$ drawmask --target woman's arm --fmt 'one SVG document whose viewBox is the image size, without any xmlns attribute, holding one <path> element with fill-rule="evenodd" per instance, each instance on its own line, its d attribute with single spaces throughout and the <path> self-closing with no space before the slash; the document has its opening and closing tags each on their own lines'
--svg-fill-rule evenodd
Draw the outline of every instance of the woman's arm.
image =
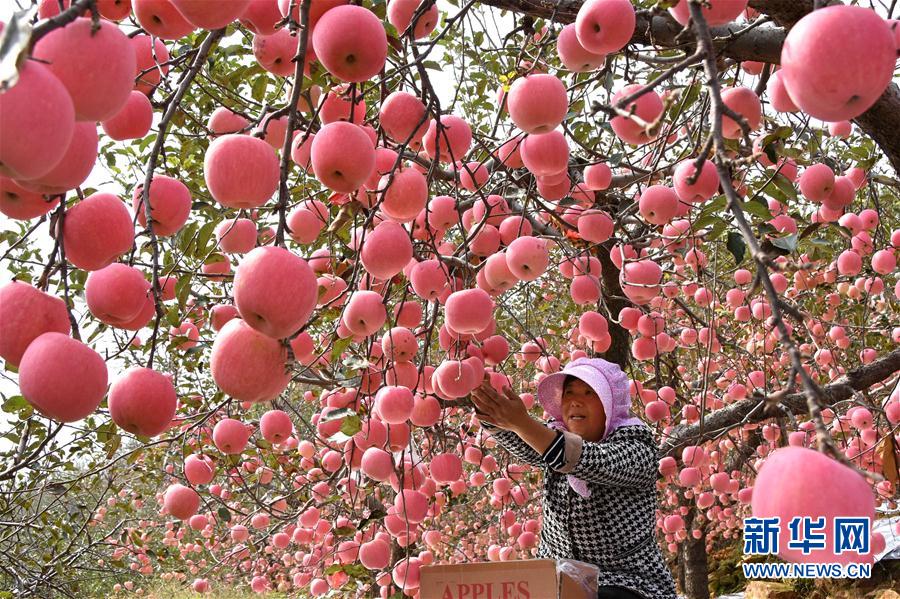
<svg viewBox="0 0 900 599">
<path fill-rule="evenodd" d="M 519 461 L 534 466 L 541 467 L 546 466 L 540 454 L 536 452 L 533 448 L 523 441 L 517 434 L 512 431 L 502 429 L 486 421 L 482 421 L 482 425 L 498 443 L 502 447 Z"/>
<path fill-rule="evenodd" d="M 500 394 L 494 389 L 486 376 L 481 385 L 472 392 L 471 399 L 476 408 L 476 415 L 484 426 L 505 449 L 522 461 L 537 466 L 545 466 L 543 456 L 559 434 L 532 418 L 519 397 L 514 394 L 509 388 L 504 386 Z"/>
</svg>

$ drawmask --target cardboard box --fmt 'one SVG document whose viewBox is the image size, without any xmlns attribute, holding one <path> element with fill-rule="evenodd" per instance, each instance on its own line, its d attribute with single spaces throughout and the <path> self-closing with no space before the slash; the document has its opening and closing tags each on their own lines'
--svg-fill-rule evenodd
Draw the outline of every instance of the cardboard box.
<svg viewBox="0 0 900 599">
<path fill-rule="evenodd" d="M 597 567 L 573 560 L 536 559 L 501 562 L 492 562 L 423 566 L 420 571 L 420 599 L 595 599 L 597 594 Z"/>
</svg>

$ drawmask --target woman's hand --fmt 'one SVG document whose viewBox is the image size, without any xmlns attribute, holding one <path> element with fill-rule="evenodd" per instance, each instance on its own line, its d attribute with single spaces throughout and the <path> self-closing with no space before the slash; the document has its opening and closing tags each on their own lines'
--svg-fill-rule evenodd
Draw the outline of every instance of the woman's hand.
<svg viewBox="0 0 900 599">
<path fill-rule="evenodd" d="M 502 393 L 496 391 L 490 382 L 490 376 L 486 373 L 484 378 L 480 385 L 471 392 L 471 399 L 476 408 L 476 416 L 481 420 L 505 429 L 514 431 L 531 419 L 523 402 L 509 387 L 503 387 Z"/>
</svg>

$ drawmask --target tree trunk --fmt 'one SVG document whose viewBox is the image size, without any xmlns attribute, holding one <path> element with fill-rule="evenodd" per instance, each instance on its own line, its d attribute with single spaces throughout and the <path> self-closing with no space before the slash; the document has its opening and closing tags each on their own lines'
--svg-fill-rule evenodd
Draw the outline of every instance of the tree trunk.
<svg viewBox="0 0 900 599">
<path fill-rule="evenodd" d="M 684 594 L 689 599 L 710 599 L 708 584 L 708 569 L 705 531 L 701 526 L 700 530 L 704 532 L 698 540 L 689 534 L 685 540 L 680 543 L 679 550 L 681 557 L 683 579 L 680 580 Z M 692 506 L 685 519 L 686 528 L 690 531 L 696 512 L 696 507 Z"/>
</svg>

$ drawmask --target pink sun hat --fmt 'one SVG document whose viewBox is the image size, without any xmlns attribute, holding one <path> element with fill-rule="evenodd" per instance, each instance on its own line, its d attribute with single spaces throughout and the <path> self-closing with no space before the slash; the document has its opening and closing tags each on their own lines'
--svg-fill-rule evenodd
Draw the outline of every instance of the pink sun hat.
<svg viewBox="0 0 900 599">
<path fill-rule="evenodd" d="M 601 440 L 605 438 L 619 427 L 630 425 L 646 425 L 643 421 L 633 415 L 631 408 L 630 386 L 628 376 L 617 364 L 598 358 L 579 358 L 568 363 L 562 371 L 548 375 L 538 383 L 537 398 L 547 414 L 558 423 L 563 424 L 561 401 L 563 384 L 568 374 L 585 382 L 596 392 L 602 403 L 606 416 L 606 428 Z"/>
</svg>

